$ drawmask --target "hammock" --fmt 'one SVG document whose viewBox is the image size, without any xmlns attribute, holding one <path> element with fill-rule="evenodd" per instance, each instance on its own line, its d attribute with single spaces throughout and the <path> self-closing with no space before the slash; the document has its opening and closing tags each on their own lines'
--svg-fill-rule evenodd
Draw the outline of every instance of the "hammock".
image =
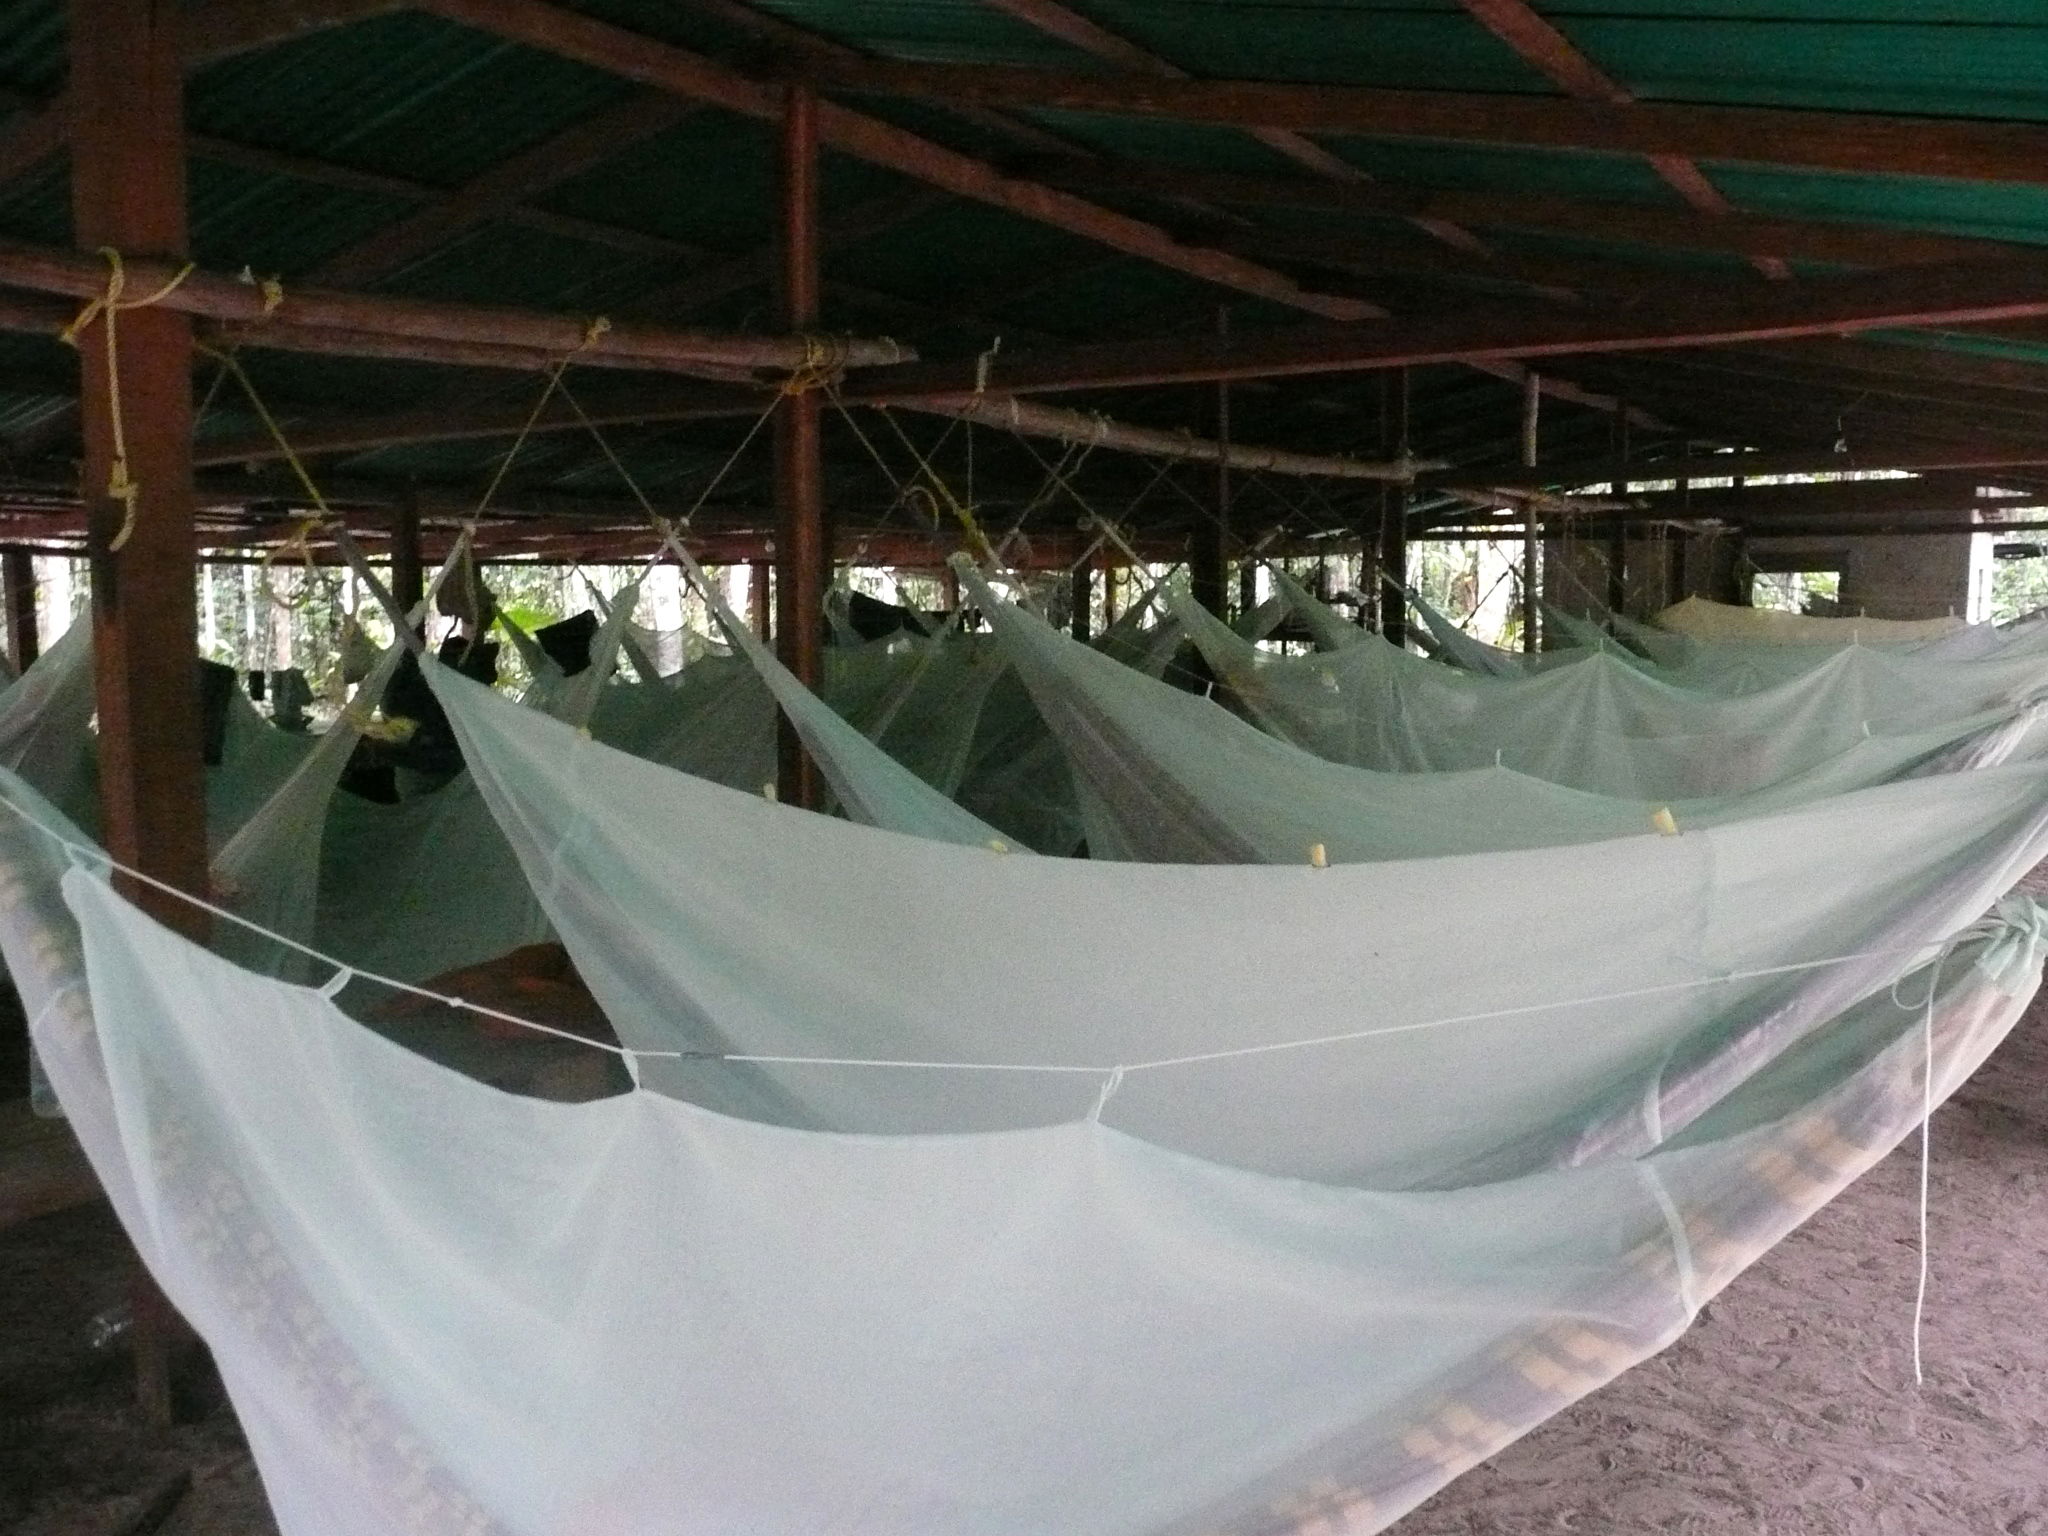
<svg viewBox="0 0 2048 1536">
<path fill-rule="evenodd" d="M 83 1140 L 150 1267 L 215 1350 L 288 1536 L 417 1528 L 542 1536 L 690 1531 L 1128 1535 L 1380 1530 L 1459 1472 L 1677 1335 L 1706 1299 L 1908 1131 L 2008 1030 L 2039 978 L 2040 916 L 2025 902 L 1975 921 L 2048 847 L 2048 769 L 2009 769 L 1909 783 L 1687 837 L 1349 869 L 1168 869 L 1023 859 L 879 832 L 761 802 L 614 752 L 429 663 L 425 669 L 566 943 L 628 1045 L 711 1054 L 637 1060 L 641 1091 L 571 1108 L 490 1091 L 368 1035 L 319 993 L 250 974 L 154 925 L 84 867 L 62 878 L 83 942 L 86 989 L 39 1013 L 36 1036 Z M 11 893 L 0 944 L 61 988 L 73 950 L 33 943 L 52 918 L 51 851 L 9 817 L 0 844 Z M 1487 911 L 1511 913 L 1493 966 L 1442 940 Z M 990 1070 L 832 1065 L 823 1057 L 977 1063 Z"/>
<path fill-rule="evenodd" d="M 1816 800 L 1913 774 L 1987 767 L 2048 753 L 2048 710 L 1984 716 L 1915 735 L 1860 738 L 1838 755 L 1766 788 L 1728 796 L 1655 804 L 1574 790 L 1501 767 L 1437 773 L 1383 773 L 1330 762 L 1270 737 L 1201 699 L 1140 676 L 1062 636 L 1028 613 L 1001 601 L 971 570 L 961 572 L 1068 757 L 1093 858 L 1203 863 L 1304 862 L 1315 848 L 1330 862 L 1414 857 L 1560 844 L 1643 833 L 1660 810 L 1680 828 L 1706 826 Z"/>
<path fill-rule="evenodd" d="M 1747 793 L 1811 770 L 1869 738 L 1944 730 L 1980 716 L 2009 714 L 2048 691 L 2048 658 L 2027 655 L 1955 662 L 1855 647 L 1825 653 L 1795 677 L 1759 691 L 1724 693 L 1685 685 L 1606 653 L 1579 653 L 1571 663 L 1521 678 L 1471 676 L 1409 655 L 1371 636 L 1339 653 L 1301 658 L 1270 657 L 1246 645 L 1210 614 L 1175 597 L 1182 622 L 1241 710 L 1268 732 L 1331 761 L 1390 772 L 1450 771 L 1503 765 L 1568 787 L 1657 803 Z"/>
<path fill-rule="evenodd" d="M 1693 595 L 1656 613 L 1653 621 L 1660 629 L 1702 640 L 1777 645 L 1818 645 L 1831 646 L 1911 643 L 1938 640 L 1968 627 L 1955 616 L 1921 620 L 1888 620 L 1859 617 L 1821 617 L 1718 603 Z"/>
</svg>

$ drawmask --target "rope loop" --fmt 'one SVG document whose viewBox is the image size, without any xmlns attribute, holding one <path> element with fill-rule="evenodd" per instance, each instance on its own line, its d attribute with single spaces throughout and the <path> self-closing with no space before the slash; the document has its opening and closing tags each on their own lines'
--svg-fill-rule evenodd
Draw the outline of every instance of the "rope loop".
<svg viewBox="0 0 2048 1536">
<path fill-rule="evenodd" d="M 192 275 L 196 265 L 189 261 L 175 271 L 158 289 L 143 298 L 126 299 L 127 271 L 120 250 L 107 245 L 98 250 L 109 266 L 104 292 L 87 301 L 60 334 L 61 341 L 75 347 L 82 332 L 96 320 L 103 322 L 112 451 L 106 495 L 122 506 L 122 522 L 108 544 L 109 553 L 121 552 L 133 535 L 141 486 L 133 477 L 128 458 L 119 368 L 119 354 L 116 317 L 121 311 L 151 307 L 164 301 Z"/>
<path fill-rule="evenodd" d="M 288 537 L 278 545 L 266 551 L 259 564 L 260 580 L 266 598 L 279 609 L 291 611 L 304 607 L 313 595 L 313 584 L 309 578 L 295 597 L 279 596 L 273 577 L 277 561 L 288 556 L 294 558 L 310 578 L 314 570 L 312 534 L 323 526 L 324 518 L 317 516 L 299 518 Z"/>
</svg>

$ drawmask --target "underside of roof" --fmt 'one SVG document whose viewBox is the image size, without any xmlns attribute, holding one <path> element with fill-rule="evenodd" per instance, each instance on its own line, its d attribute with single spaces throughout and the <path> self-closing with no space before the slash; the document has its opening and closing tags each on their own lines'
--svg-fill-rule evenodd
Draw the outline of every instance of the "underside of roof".
<svg viewBox="0 0 2048 1536">
<path fill-rule="evenodd" d="M 1236 442 L 1372 460 L 1408 454 L 1483 483 L 1519 466 L 1524 386 L 1515 338 L 1701 306 L 1791 316 L 1870 272 L 1896 273 L 1895 324 L 1703 324 L 1527 354 L 1550 389 L 1539 434 L 1542 465 L 1673 455 L 1691 444 L 1844 456 L 1844 464 L 2048 462 L 2048 318 L 1978 318 L 1952 295 L 1959 270 L 2003 273 L 2022 297 L 2048 288 L 2048 16 L 2030 0 L 678 0 L 444 0 L 424 5 L 197 0 L 187 9 L 190 255 L 203 270 L 308 287 L 772 334 L 778 197 L 774 118 L 744 109 L 761 86 L 809 80 L 844 111 L 823 135 L 824 329 L 914 348 L 920 370 L 953 365 L 1000 389 L 1012 367 L 1098 343 L 1185 343 L 1350 328 L 1366 339 L 1462 326 L 1463 350 L 1234 377 L 1228 427 Z M 265 345 L 259 326 L 237 337 L 250 380 L 333 496 L 457 506 L 480 495 L 544 385 L 537 372 L 295 352 Z M 827 414 L 828 498 L 843 534 L 914 520 L 898 489 L 926 460 L 995 521 L 1069 530 L 1088 505 L 1172 535 L 1205 517 L 1202 471 L 931 416 L 851 407 Z M 766 527 L 771 496 L 765 438 L 736 455 L 760 413 L 655 410 L 673 379 L 572 365 L 564 377 L 606 432 L 547 430 L 522 441 L 498 504 L 535 514 L 632 516 L 632 481 L 666 513 L 696 509 L 705 526 Z M 63 119 L 66 42 L 61 0 L 12 0 L 0 44 L 0 238 L 46 248 L 73 245 Z M 75 479 L 77 363 L 58 337 L 0 335 L 0 451 L 26 508 Z M 201 368 L 203 488 L 219 506 L 294 505 L 299 492 L 244 391 Z M 1217 430 L 1217 385 L 1183 371 L 1046 393 L 1048 402 L 1173 432 Z M 1383 503 L 1377 483 L 1249 476 L 1238 486 L 1240 524 L 1308 531 L 1347 526 Z M 681 59 L 715 85 L 695 96 L 676 88 Z M 1491 325 L 1505 352 L 1482 358 L 1468 341 Z M 615 61 L 636 44 L 655 62 L 628 75 Z"/>
</svg>

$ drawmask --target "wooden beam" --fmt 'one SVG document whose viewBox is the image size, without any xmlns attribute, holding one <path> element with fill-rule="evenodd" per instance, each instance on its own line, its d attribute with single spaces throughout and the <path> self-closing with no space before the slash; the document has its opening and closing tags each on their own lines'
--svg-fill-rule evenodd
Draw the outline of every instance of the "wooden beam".
<svg viewBox="0 0 2048 1536">
<path fill-rule="evenodd" d="M 117 395 L 107 309 L 80 330 L 83 487 L 89 532 L 102 842 L 114 860 L 143 875 L 199 896 L 208 891 L 208 851 L 197 690 L 194 516 L 190 457 L 192 344 L 189 318 L 174 308 L 151 304 L 119 313 Z M 75 240 L 88 253 L 103 246 L 156 258 L 168 274 L 187 244 L 179 4 L 127 0 L 69 0 L 70 110 L 74 128 L 72 207 Z M 139 1269 L 133 1286 L 138 1394 L 146 1415 L 159 1424 L 170 1420 L 169 1356 L 177 1318 L 154 1284 Z M 118 882 L 126 895 L 168 925 L 196 939 L 208 926 L 199 909 L 124 875 Z M 78 259 L 107 288 L 108 264 L 87 253 Z M 128 290 L 131 301 L 154 291 L 139 285 Z"/>
<path fill-rule="evenodd" d="M 775 269 L 774 242 L 764 247 L 711 262 L 666 285 L 635 297 L 635 313 L 660 316 L 682 314 L 772 279 Z M 946 199 L 929 187 L 916 187 L 903 191 L 886 193 L 820 222 L 820 237 L 827 252 L 868 239 L 929 213 Z"/>
<path fill-rule="evenodd" d="M 326 259 L 306 274 L 307 281 L 336 286 L 365 286 L 398 271 L 477 226 L 509 214 L 525 200 L 580 175 L 627 148 L 670 130 L 698 109 L 663 93 L 641 90 L 500 163 L 446 197 Z"/>
<path fill-rule="evenodd" d="M 1192 77 L 1159 55 L 1089 20 L 1058 0 L 982 0 L 987 5 L 1094 56 L 1135 71 L 1176 79 Z M 1303 135 L 1284 129 L 1252 128 L 1250 136 L 1278 154 L 1332 181 L 1361 184 L 1369 179 L 1363 172 Z M 1485 246 L 1468 232 L 1441 221 L 1422 219 L 1416 223 L 1443 243 L 1471 252 L 1483 252 Z"/>
<path fill-rule="evenodd" d="M 1128 162 L 1062 162 L 1036 165 L 1033 173 L 1054 184 L 1090 194 L 1190 198 L 1226 205 L 1286 207 L 1394 218 L 1440 217 L 1484 229 L 1527 229 L 1665 248 L 1776 257 L 1842 266 L 1881 266 L 2014 257 L 2030 248 L 2019 243 L 1933 233 L 1885 225 L 1728 212 L 1719 214 L 1535 192 L 1446 190 L 1384 181 L 1354 186 L 1297 176 L 1250 174 Z"/>
<path fill-rule="evenodd" d="M 1566 94 L 1580 101 L 1625 106 L 1634 101 L 1633 94 L 1598 68 L 1575 44 L 1531 7 L 1526 0 L 1461 0 L 1467 11 Z M 1733 209 L 1691 158 L 1681 155 L 1660 154 L 1647 157 L 1655 172 L 1696 211 L 1712 216 L 1726 215 Z M 1776 257 L 1756 258 L 1756 265 L 1768 278 L 1789 278 L 1790 270 Z"/>
<path fill-rule="evenodd" d="M 776 556 L 776 645 L 780 660 L 801 683 L 815 692 L 823 687 L 824 599 L 830 582 L 831 550 L 824 502 L 820 390 L 802 387 L 785 393 L 775 411 L 775 468 L 778 514 Z M 793 333 L 808 332 L 818 324 L 822 296 L 819 227 L 819 102 L 811 90 L 799 86 L 788 89 L 779 142 L 781 275 L 778 296 L 783 327 Z M 788 714 L 778 711 L 778 795 L 783 803 L 819 811 L 825 800 L 824 781 Z"/>
<path fill-rule="evenodd" d="M 1006 392 L 1115 387 L 1366 370 L 1429 363 L 1536 358 L 1736 344 L 1880 328 L 1905 329 L 2048 315 L 2048 260 L 2031 262 L 1904 268 L 1732 294 L 1673 284 L 1646 290 L 1635 307 L 1581 312 L 1471 309 L 1462 314 L 1387 321 L 1370 327 L 1312 325 L 1236 334 L 1226 342 L 1204 337 L 1007 352 L 997 359 L 988 383 Z M 892 368 L 872 383 L 858 378 L 846 392 L 850 399 L 877 400 L 911 395 L 965 397 L 976 385 L 973 369 L 959 364 Z"/>
<path fill-rule="evenodd" d="M 793 370 L 805 364 L 808 346 L 802 338 L 740 336 L 619 321 L 598 329 L 587 319 L 524 310 L 295 287 L 281 292 L 273 304 L 259 286 L 149 256 L 137 256 L 127 264 L 131 291 L 164 294 L 157 308 L 255 328 L 250 339 L 327 331 L 482 348 L 512 347 L 560 357 L 574 354 L 579 364 L 683 373 L 738 369 Z M 0 240 L 0 283 L 88 300 L 106 287 L 106 265 L 99 256 Z M 899 361 L 911 354 L 894 342 L 857 340 L 837 344 L 835 359 L 852 368 Z"/>
<path fill-rule="evenodd" d="M 1370 319 L 1381 311 L 1360 300 L 1310 293 L 1282 274 L 1219 252 L 1183 245 L 1160 228 L 1043 185 L 1007 175 L 991 165 L 878 119 L 828 102 L 819 103 L 819 142 L 835 151 L 900 172 L 951 193 L 1033 219 L 1205 281 L 1336 320 Z M 768 122 L 779 115 L 779 88 L 745 77 L 709 59 L 540 0 L 425 0 L 425 7 L 444 18 L 656 88 Z M 864 60 L 818 55 L 818 67 L 867 68 Z"/>
<path fill-rule="evenodd" d="M 836 60 L 805 63 L 806 76 L 820 87 L 993 107 L 1061 110 L 1294 131 L 1472 142 L 1807 167 L 1870 174 L 2038 184 L 2048 180 L 2048 126 L 2020 122 L 1654 102 L 1617 105 L 1535 96 L 1235 80 L 1176 80 L 1065 72 L 1022 67 Z"/>
<path fill-rule="evenodd" d="M 1291 477 L 1365 481 L 1405 481 L 1421 466 L 1402 459 L 1376 461 L 1267 448 L 1232 441 L 1225 435 L 1205 439 L 1188 433 L 1140 427 L 1114 421 L 1095 413 L 1068 410 L 1003 395 L 981 395 L 962 400 L 902 398 L 889 402 L 895 408 L 959 418 L 1024 435 L 1172 460 L 1208 464 L 1249 473 L 1264 472 Z"/>
<path fill-rule="evenodd" d="M 1404 587 L 1407 581 L 1410 511 L 1408 485 L 1394 485 L 1382 506 L 1375 565 L 1383 578 L 1378 595 L 1381 634 L 1393 646 L 1405 648 L 1407 642 L 1407 600 L 1386 587 L 1387 580 Z M 1381 375 L 1382 450 L 1405 459 L 1410 451 L 1411 411 L 1411 382 L 1408 370 Z"/>
<path fill-rule="evenodd" d="M 403 9 L 407 0 L 207 0 L 202 4 L 189 5 L 182 48 L 185 67 L 192 70 L 223 59 Z"/>
<path fill-rule="evenodd" d="M 209 4 L 189 6 L 182 41 L 184 69 L 195 69 L 232 56 L 402 8 L 407 0 L 209 0 Z M 0 131 L 0 183 L 16 178 L 62 148 L 71 133 L 71 107 L 67 92 L 61 92 L 39 106 L 27 107 Z"/>
</svg>

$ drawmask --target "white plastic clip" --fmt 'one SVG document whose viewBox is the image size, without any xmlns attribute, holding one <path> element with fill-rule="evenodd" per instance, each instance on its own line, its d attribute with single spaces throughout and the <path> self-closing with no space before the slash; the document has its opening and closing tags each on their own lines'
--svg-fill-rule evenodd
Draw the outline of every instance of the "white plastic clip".
<svg viewBox="0 0 2048 1536">
<path fill-rule="evenodd" d="M 333 976 L 318 989 L 320 997 L 331 1001 L 354 979 L 356 974 L 352 968 L 344 965 L 338 968 Z"/>
</svg>

